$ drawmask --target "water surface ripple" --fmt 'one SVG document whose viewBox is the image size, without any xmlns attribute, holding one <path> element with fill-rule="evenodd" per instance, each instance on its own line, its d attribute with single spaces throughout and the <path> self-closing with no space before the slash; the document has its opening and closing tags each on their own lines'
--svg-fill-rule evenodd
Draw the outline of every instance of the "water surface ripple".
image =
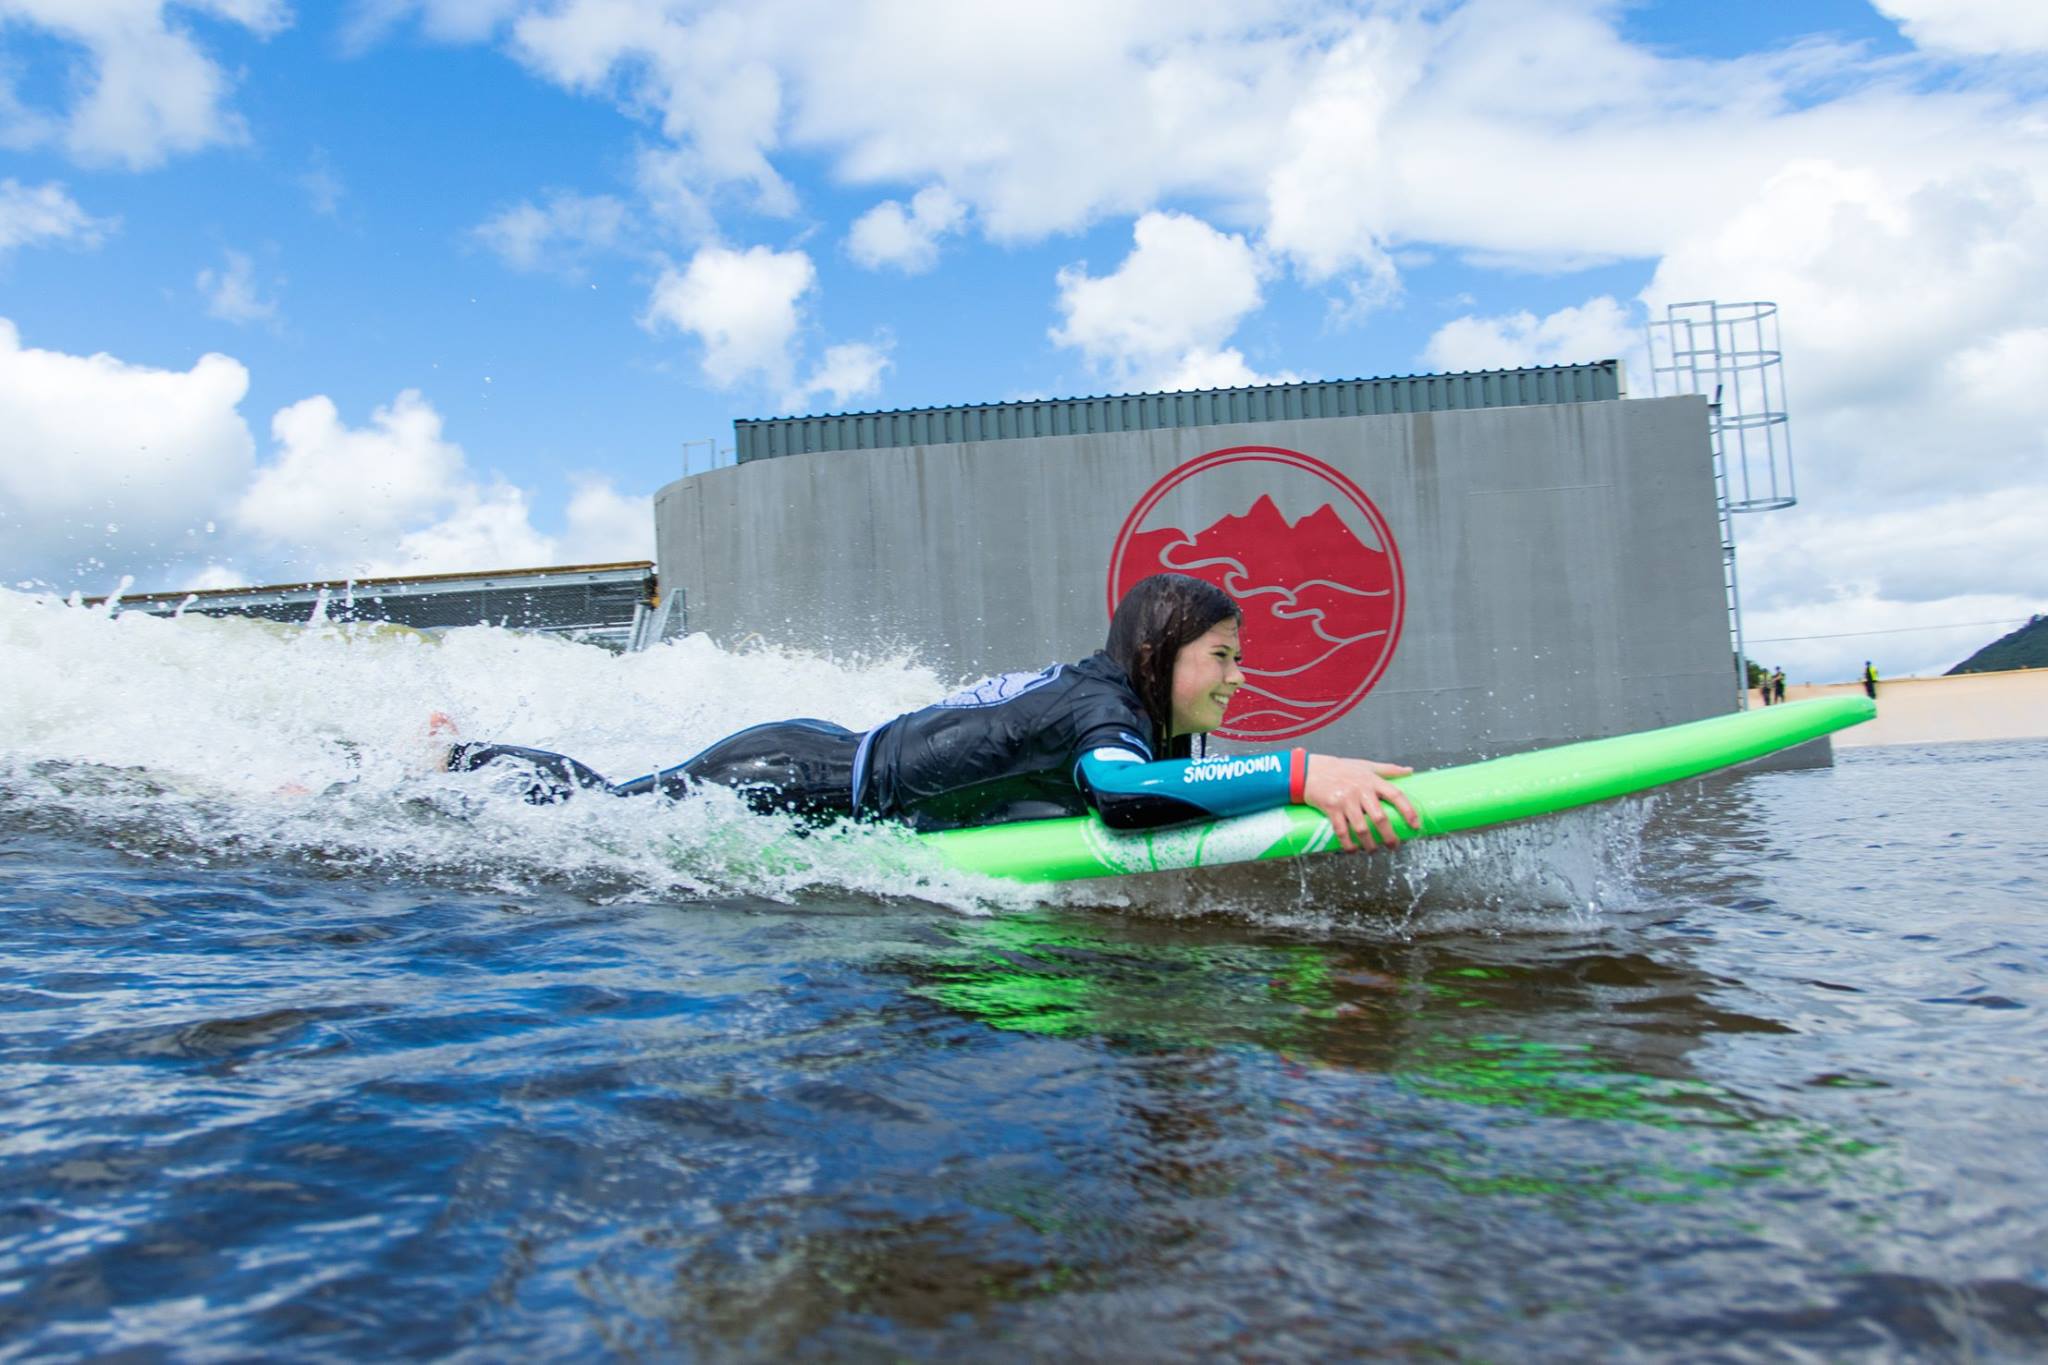
<svg viewBox="0 0 2048 1365">
<path fill-rule="evenodd" d="M 979 916 L 909 898 L 824 890 L 650 903 L 529 881 L 489 894 L 434 876 L 260 853 L 203 862 L 8 807 L 0 838 L 0 1361 L 59 1357 L 1148 1359 L 2023 1358 L 2048 1354 L 2048 1108 L 2043 1085 L 2047 744 L 1847 751 L 1833 770 L 1723 777 L 1630 808 L 1631 850 L 1589 907 L 1407 890 L 1383 868 L 1270 869 L 1208 899 L 1124 890 Z"/>
</svg>

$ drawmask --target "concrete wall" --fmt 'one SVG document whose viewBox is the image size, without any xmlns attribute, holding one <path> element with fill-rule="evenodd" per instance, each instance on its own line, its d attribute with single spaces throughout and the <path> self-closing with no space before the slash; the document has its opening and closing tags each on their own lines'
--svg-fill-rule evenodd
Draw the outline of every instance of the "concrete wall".
<svg viewBox="0 0 2048 1365">
<path fill-rule="evenodd" d="M 655 495 L 662 589 L 687 591 L 689 628 L 727 643 L 752 635 L 799 647 L 855 653 L 908 644 L 943 674 L 963 679 L 1083 656 L 1101 645 L 1112 547 L 1131 509 L 1164 475 L 1210 451 L 1254 444 L 1302 452 L 1351 478 L 1381 511 L 1405 569 L 1405 623 L 1383 676 L 1359 705 L 1298 743 L 1431 765 L 1688 720 L 1733 710 L 1735 700 L 1704 399 L 1692 397 L 1286 422 L 789 456 L 688 476 Z M 1239 462 L 1180 490 L 1179 524 L 1198 526 L 1245 511 L 1272 486 L 1273 466 Z M 1294 486 L 1291 519 L 1309 510 Z"/>
</svg>

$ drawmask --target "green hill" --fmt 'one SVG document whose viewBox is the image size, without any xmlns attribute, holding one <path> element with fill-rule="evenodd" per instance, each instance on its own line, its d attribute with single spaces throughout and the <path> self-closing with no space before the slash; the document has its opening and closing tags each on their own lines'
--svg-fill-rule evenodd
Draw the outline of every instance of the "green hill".
<svg viewBox="0 0 2048 1365">
<path fill-rule="evenodd" d="M 1948 671 L 1950 675 L 1967 673 L 2003 671 L 2048 666 L 2048 616 L 2034 615 L 2027 624 L 1987 645 Z"/>
</svg>

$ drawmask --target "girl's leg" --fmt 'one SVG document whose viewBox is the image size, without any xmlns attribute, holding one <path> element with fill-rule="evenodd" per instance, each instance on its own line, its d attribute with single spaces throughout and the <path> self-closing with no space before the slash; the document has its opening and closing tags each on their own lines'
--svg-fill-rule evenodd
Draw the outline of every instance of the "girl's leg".
<svg viewBox="0 0 2048 1365">
<path fill-rule="evenodd" d="M 756 726 L 723 739 L 677 766 L 609 787 L 618 796 L 658 791 L 675 799 L 686 796 L 694 784 L 708 783 L 734 788 L 752 809 L 763 813 L 792 812 L 825 821 L 853 813 L 853 767 L 861 736 L 840 726 L 819 720 L 799 719 Z"/>
<path fill-rule="evenodd" d="M 484 742 L 457 743 L 449 752 L 447 770 L 465 772 L 489 766 L 509 766 L 525 783 L 521 796 L 531 804 L 555 804 L 581 791 L 599 791 L 622 797 L 659 793 L 676 800 L 688 796 L 696 784 L 709 783 L 734 788 L 750 808 L 763 813 L 795 813 L 824 822 L 854 813 L 853 776 L 861 736 L 840 726 L 819 720 L 799 719 L 756 726 L 725 738 L 677 766 L 615 784 L 577 760 L 550 751 Z"/>
</svg>

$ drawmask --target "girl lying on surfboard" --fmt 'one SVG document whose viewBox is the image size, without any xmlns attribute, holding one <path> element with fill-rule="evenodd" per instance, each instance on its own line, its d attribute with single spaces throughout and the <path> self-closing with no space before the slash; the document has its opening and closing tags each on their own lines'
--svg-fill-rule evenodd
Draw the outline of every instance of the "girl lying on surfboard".
<svg viewBox="0 0 2048 1365">
<path fill-rule="evenodd" d="M 1395 845 L 1399 837 L 1380 805 L 1388 801 L 1417 830 L 1422 821 L 1407 797 L 1386 779 L 1411 772 L 1404 766 L 1294 750 L 1193 758 L 1192 739 L 1219 727 L 1231 695 L 1242 685 L 1239 608 L 1224 591 L 1191 576 L 1162 573 L 1135 584 L 1115 611 L 1103 650 L 1078 663 L 995 677 L 862 734 L 813 718 L 767 723 L 731 735 L 676 766 L 616 784 L 560 753 L 486 742 L 457 743 L 446 760 L 451 771 L 504 768 L 516 773 L 526 800 L 545 805 L 583 791 L 681 798 L 702 782 L 734 788 L 754 810 L 793 812 L 820 821 L 842 818 L 892 819 L 930 831 L 1096 812 L 1114 829 L 1147 829 L 1304 803 L 1325 813 L 1345 849 Z"/>
</svg>

